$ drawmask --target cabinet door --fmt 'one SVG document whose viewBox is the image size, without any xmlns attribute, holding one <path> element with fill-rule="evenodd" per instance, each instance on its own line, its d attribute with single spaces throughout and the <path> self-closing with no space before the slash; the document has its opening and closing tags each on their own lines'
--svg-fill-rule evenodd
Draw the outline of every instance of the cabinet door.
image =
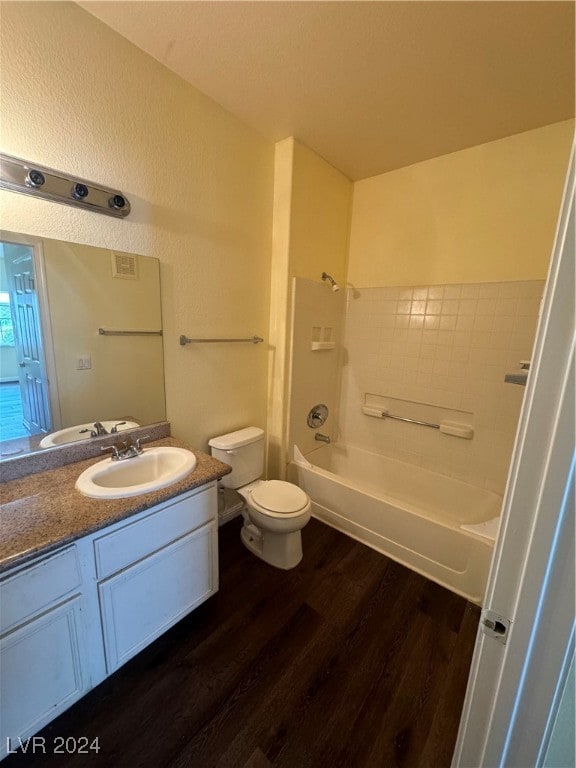
<svg viewBox="0 0 576 768">
<path fill-rule="evenodd" d="M 11 747 L 15 749 L 19 746 L 19 739 L 26 739 L 67 708 L 82 695 L 89 686 L 84 673 L 85 665 L 85 649 L 81 619 L 82 601 L 81 596 L 76 596 L 21 627 L 3 636 L 0 640 L 0 685 L 1 719 L 0 756 Z"/>
<path fill-rule="evenodd" d="M 214 592 L 217 586 L 216 549 L 216 522 L 211 522 L 98 585 L 104 632 L 107 667 L 109 674 L 127 661 Z"/>
</svg>

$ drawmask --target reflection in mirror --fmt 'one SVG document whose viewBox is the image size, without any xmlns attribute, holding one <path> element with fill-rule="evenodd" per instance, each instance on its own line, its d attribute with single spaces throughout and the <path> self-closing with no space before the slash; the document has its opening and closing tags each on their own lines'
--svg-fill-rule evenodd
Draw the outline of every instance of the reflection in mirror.
<svg viewBox="0 0 576 768">
<path fill-rule="evenodd" d="M 0 238 L 0 452 L 4 459 L 34 450 L 66 444 L 165 420 L 165 408 L 159 266 L 158 259 L 87 246 L 2 232 Z"/>
</svg>

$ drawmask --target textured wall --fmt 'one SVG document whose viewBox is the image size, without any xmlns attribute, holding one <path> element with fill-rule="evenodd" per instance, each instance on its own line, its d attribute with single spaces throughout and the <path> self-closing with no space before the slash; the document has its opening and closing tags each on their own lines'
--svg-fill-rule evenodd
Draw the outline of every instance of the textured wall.
<svg viewBox="0 0 576 768">
<path fill-rule="evenodd" d="M 346 279 L 349 237 L 350 210 L 353 186 L 352 182 L 339 171 L 298 141 L 294 142 L 290 228 L 290 276 L 320 281 L 322 271 L 330 272 L 337 282 L 343 283 Z"/>
<path fill-rule="evenodd" d="M 548 266 L 574 129 L 574 121 L 570 120 L 460 151 L 355 183 L 351 229 L 348 279 L 357 286 L 412 285 L 517 280 L 545 279 Z"/>
<path fill-rule="evenodd" d="M 0 193 L 1 225 L 7 230 L 155 256 L 160 259 L 165 346 L 167 412 L 175 434 L 201 448 L 212 435 L 249 424 L 266 427 L 266 409 L 268 356 L 264 345 L 208 345 L 180 348 L 178 334 L 193 336 L 268 336 L 273 146 L 209 99 L 72 3 L 3 3 L 0 46 L 2 151 L 121 189 L 130 199 L 134 208 L 128 220 L 122 221 L 7 192 Z"/>
</svg>

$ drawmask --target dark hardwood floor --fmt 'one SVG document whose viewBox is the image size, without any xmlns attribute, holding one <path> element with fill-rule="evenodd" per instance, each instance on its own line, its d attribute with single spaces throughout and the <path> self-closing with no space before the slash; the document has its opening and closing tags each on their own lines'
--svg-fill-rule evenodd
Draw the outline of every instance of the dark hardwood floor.
<svg viewBox="0 0 576 768">
<path fill-rule="evenodd" d="M 86 755 L 10 755 L 2 767 L 59 765 L 129 768 L 365 768 L 448 768 L 454 746 L 480 610 L 446 590 L 313 519 L 304 531 L 304 562 L 288 573 L 269 567 L 247 552 L 239 541 L 239 520 L 220 529 L 220 592 L 41 732 L 50 754 L 54 736 L 99 737 L 100 752 Z"/>
</svg>

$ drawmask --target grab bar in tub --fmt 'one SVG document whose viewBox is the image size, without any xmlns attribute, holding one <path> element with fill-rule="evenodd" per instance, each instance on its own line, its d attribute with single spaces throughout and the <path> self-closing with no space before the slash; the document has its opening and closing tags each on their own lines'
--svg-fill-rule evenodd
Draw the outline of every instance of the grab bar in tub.
<svg viewBox="0 0 576 768">
<path fill-rule="evenodd" d="M 424 426 L 436 429 L 440 429 L 440 424 L 432 423 L 394 415 L 389 413 L 387 410 L 372 406 L 362 406 L 362 412 L 366 415 L 382 418 L 387 418 L 400 421 Z"/>
<path fill-rule="evenodd" d="M 439 424 L 398 416 L 390 413 L 385 409 L 374 406 L 363 405 L 362 412 L 366 415 L 386 419 L 390 419 L 422 426 L 437 429 L 442 433 L 466 439 L 472 439 L 474 432 L 471 426 L 446 421 Z"/>
</svg>

